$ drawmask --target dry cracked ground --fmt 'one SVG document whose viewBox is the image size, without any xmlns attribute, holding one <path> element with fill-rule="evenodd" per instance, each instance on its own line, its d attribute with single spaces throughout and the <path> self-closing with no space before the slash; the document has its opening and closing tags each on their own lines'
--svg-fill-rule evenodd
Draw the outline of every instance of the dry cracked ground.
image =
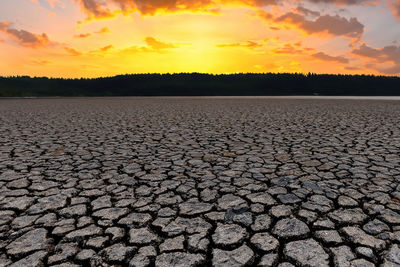
<svg viewBox="0 0 400 267">
<path fill-rule="evenodd" d="M 0 266 L 247 266 L 400 266 L 400 102 L 390 101 L 241 99 L 115 98 L 94 99 L 40 99 L 0 100 Z"/>
</svg>

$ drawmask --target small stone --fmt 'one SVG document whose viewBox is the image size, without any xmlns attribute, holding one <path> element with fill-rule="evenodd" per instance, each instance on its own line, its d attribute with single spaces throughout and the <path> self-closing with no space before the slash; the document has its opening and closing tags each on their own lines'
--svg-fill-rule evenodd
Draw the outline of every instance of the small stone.
<svg viewBox="0 0 400 267">
<path fill-rule="evenodd" d="M 273 237 L 267 233 L 258 233 L 254 235 L 253 235 L 250 241 L 254 246 L 261 250 L 265 252 L 271 252 L 277 250 L 278 246 L 279 248 L 279 244 L 278 240 Z"/>
<path fill-rule="evenodd" d="M 278 221 L 272 231 L 272 232 L 280 238 L 285 238 L 283 239 L 292 238 L 299 238 L 306 237 L 310 232 L 310 231 L 307 225 L 303 222 L 295 218 L 285 218 L 287 219 L 282 219 Z"/>
<path fill-rule="evenodd" d="M 235 250 L 229 251 L 217 249 L 214 249 L 212 253 L 213 257 L 212 262 L 213 266 L 224 267 L 240 266 L 244 266 L 252 264 L 254 260 L 254 252 L 248 247 L 249 246 L 243 245 Z"/>
<path fill-rule="evenodd" d="M 284 255 L 293 261 L 297 264 L 301 266 L 329 266 L 329 256 L 319 244 L 315 240 L 311 239 L 304 240 L 294 241 L 287 244 L 284 249 Z"/>
<path fill-rule="evenodd" d="M 155 264 L 156 267 L 189 267 L 200 266 L 205 263 L 205 258 L 203 255 L 199 254 L 193 254 L 181 252 L 176 252 L 172 253 L 164 253 L 158 256 L 157 256 Z"/>
</svg>

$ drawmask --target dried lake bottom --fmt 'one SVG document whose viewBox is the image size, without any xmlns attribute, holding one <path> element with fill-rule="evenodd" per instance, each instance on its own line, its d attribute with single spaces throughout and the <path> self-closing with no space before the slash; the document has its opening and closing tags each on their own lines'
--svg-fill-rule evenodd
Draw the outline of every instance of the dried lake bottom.
<svg viewBox="0 0 400 267">
<path fill-rule="evenodd" d="M 75 99 L 0 99 L 0 266 L 186 266 L 243 266 L 248 265 L 271 266 L 400 266 L 400 101 L 364 100 L 191 98 L 79 98 Z"/>
</svg>

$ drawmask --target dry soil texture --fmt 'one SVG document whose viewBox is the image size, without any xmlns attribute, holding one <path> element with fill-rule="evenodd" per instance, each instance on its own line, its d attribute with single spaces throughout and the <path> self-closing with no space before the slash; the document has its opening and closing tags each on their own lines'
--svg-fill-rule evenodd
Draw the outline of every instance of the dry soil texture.
<svg viewBox="0 0 400 267">
<path fill-rule="evenodd" d="M 76 266 L 80 265 L 105 266 L 240 266 L 249 265 L 272 266 L 400 266 L 400 101 L 313 100 L 273 99 L 222 99 L 158 98 L 154 99 L 124 98 L 106 99 L 40 99 L 0 100 L 0 266 Z"/>
</svg>

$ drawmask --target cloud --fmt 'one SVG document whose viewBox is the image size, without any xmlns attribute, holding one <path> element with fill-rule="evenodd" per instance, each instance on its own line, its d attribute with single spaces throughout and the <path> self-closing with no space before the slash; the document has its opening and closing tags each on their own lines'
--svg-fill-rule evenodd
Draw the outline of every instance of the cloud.
<svg viewBox="0 0 400 267">
<path fill-rule="evenodd" d="M 91 36 L 91 33 L 82 33 L 77 35 L 73 36 L 76 38 L 87 38 Z"/>
<path fill-rule="evenodd" d="M 367 66 L 374 68 L 374 69 L 386 74 L 400 74 L 400 46 L 392 45 L 386 46 L 379 48 L 375 48 L 371 47 L 364 43 L 358 48 L 351 50 L 354 55 L 368 59 L 371 59 Z M 393 65 L 389 67 L 382 67 L 382 63 L 390 63 Z"/>
<path fill-rule="evenodd" d="M 373 48 L 369 46 L 364 43 L 358 48 L 352 50 L 352 53 L 359 56 L 370 58 L 377 60 L 379 62 L 387 62 L 389 61 L 394 62 L 398 62 L 400 65 L 400 46 L 391 45 L 389 46 L 385 46 L 381 48 Z"/>
<path fill-rule="evenodd" d="M 389 6 L 391 9 L 394 16 L 399 20 L 400 20 L 400 0 L 390 0 L 389 2 Z"/>
<path fill-rule="evenodd" d="M 115 47 L 112 45 L 108 45 L 99 49 L 101 50 L 99 51 L 105 52 Z"/>
<path fill-rule="evenodd" d="M 48 37 L 45 33 L 40 34 L 42 35 L 32 33 L 28 31 L 24 30 L 19 30 L 15 29 L 12 27 L 12 23 L 8 21 L 0 21 L 0 32 L 3 32 L 16 41 L 21 45 L 27 47 L 35 48 L 42 47 L 46 46 L 51 43 L 51 42 Z"/>
<path fill-rule="evenodd" d="M 345 64 L 349 63 L 349 60 L 346 58 L 342 56 L 332 56 L 327 54 L 323 52 L 319 52 L 312 55 L 310 56 L 312 57 L 319 60 L 333 62 L 339 63 L 343 63 Z"/>
<path fill-rule="evenodd" d="M 144 40 L 148 46 L 155 50 L 159 50 L 171 48 L 175 48 L 177 47 L 173 44 L 169 43 L 165 43 L 158 40 L 152 37 L 146 37 Z"/>
<path fill-rule="evenodd" d="M 342 5 L 374 5 L 378 3 L 380 1 L 378 0 L 307 0 L 312 3 L 317 3 L 332 4 L 341 6 Z"/>
<path fill-rule="evenodd" d="M 74 56 L 78 56 L 82 55 L 82 52 L 79 51 L 73 48 L 67 47 L 63 48 L 71 55 Z"/>
<path fill-rule="evenodd" d="M 74 0 L 77 2 L 81 5 L 82 8 L 90 18 L 109 18 L 114 16 L 112 12 L 106 6 L 105 8 L 105 4 L 103 1 L 93 0 Z"/>
<path fill-rule="evenodd" d="M 347 19 L 338 15 L 322 15 L 318 17 L 314 20 L 310 20 L 305 17 L 305 15 L 292 12 L 289 12 L 275 18 L 270 14 L 265 12 L 260 13 L 264 19 L 271 20 L 278 23 L 286 23 L 290 25 L 295 26 L 309 34 L 326 33 L 330 35 L 347 37 L 348 38 L 353 38 L 360 39 L 364 31 L 364 25 L 359 22 L 357 18 L 353 17 L 349 19 Z"/>
<path fill-rule="evenodd" d="M 263 45 L 259 43 L 252 41 L 247 41 L 243 43 L 238 43 L 220 44 L 219 44 L 215 46 L 219 48 L 234 47 L 249 48 L 251 49 L 259 47 L 262 47 Z"/>
<path fill-rule="evenodd" d="M 183 11 L 200 12 L 217 13 L 223 5 L 239 5 L 259 8 L 274 5 L 281 5 L 285 3 L 297 3 L 308 2 L 316 4 L 330 4 L 339 6 L 352 5 L 375 5 L 382 0 L 309 0 L 305 1 L 293 0 L 111 0 L 107 1 L 101 0 L 72 0 L 79 3 L 84 11 L 89 17 L 89 19 L 98 18 L 107 18 L 115 16 L 116 13 L 128 14 L 134 12 L 138 12 L 144 15 L 154 15 L 160 12 L 176 12 Z M 300 6 L 299 12 L 302 8 L 304 12 L 307 11 L 307 15 L 315 15 L 315 11 L 308 10 Z M 400 1 L 398 0 L 389 0 L 392 1 Z"/>
<path fill-rule="evenodd" d="M 112 17 L 117 13 L 129 14 L 136 11 L 144 15 L 154 15 L 159 12 L 169 12 L 167 13 L 183 11 L 200 12 L 217 13 L 221 6 L 227 4 L 239 4 L 248 6 L 259 7 L 277 4 L 280 0 L 112 0 L 108 1 L 98 0 L 73 0 L 81 4 L 82 8 L 89 17 L 89 19 L 98 18 L 107 18 Z"/>
<path fill-rule="evenodd" d="M 104 27 L 102 28 L 95 32 L 95 33 L 99 34 L 103 34 L 110 33 L 111 32 L 109 28 L 108 27 Z"/>
<path fill-rule="evenodd" d="M 30 62 L 34 65 L 48 65 L 52 63 L 52 62 L 47 60 L 37 59 L 38 60 L 33 60 Z"/>
<path fill-rule="evenodd" d="M 297 42 L 295 43 L 286 43 L 279 47 L 272 50 L 275 54 L 292 54 L 292 55 L 309 53 L 310 51 L 314 51 L 315 49 L 308 47 L 302 47 L 302 43 L 301 42 Z"/>
</svg>

